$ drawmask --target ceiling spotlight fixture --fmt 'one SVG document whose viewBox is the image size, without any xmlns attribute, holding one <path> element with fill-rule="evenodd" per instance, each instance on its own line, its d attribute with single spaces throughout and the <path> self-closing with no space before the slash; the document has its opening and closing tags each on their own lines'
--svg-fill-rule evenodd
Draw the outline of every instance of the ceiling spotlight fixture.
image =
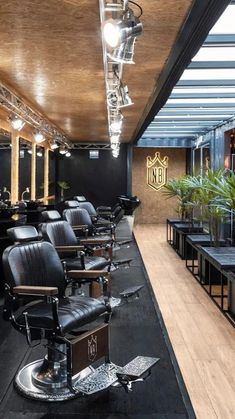
<svg viewBox="0 0 235 419">
<path fill-rule="evenodd" d="M 59 152 L 61 155 L 65 155 L 67 152 L 67 150 L 65 146 L 60 146 L 59 148 Z"/>
<path fill-rule="evenodd" d="M 123 86 L 121 82 L 117 92 L 118 100 L 118 107 L 120 108 L 129 106 L 133 104 L 133 103 L 130 97 L 129 96 L 128 88 L 127 86 Z"/>
<path fill-rule="evenodd" d="M 133 10 L 127 6 L 127 10 L 125 11 L 120 19 L 110 19 L 105 22 L 103 31 L 104 35 L 105 42 L 107 43 L 109 47 L 114 48 L 118 47 L 120 45 L 124 42 L 129 38 L 134 38 L 140 35 L 143 30 L 143 26 L 139 19 L 142 14 L 141 6 L 137 5 L 141 12 L 139 16 L 135 16 Z"/>
<path fill-rule="evenodd" d="M 16 115 L 11 115 L 9 118 L 9 120 L 11 124 L 12 128 L 19 131 L 24 127 L 25 123 L 23 120 Z"/>
<path fill-rule="evenodd" d="M 34 136 L 36 143 L 41 143 L 45 141 L 45 138 L 43 134 L 39 131 L 35 133 Z"/>
<path fill-rule="evenodd" d="M 69 151 L 67 151 L 65 155 L 67 157 L 71 157 L 71 152 Z"/>
<path fill-rule="evenodd" d="M 54 150 L 58 148 L 59 146 L 59 145 L 56 141 L 52 141 L 51 140 L 50 145 L 51 150 Z"/>
<path fill-rule="evenodd" d="M 116 62 L 130 64 L 134 64 L 133 55 L 134 57 L 134 49 L 136 38 L 131 38 L 126 41 L 127 42 L 122 43 L 119 47 L 115 48 L 113 52 L 112 53 L 108 53 L 108 55 L 112 60 Z"/>
</svg>

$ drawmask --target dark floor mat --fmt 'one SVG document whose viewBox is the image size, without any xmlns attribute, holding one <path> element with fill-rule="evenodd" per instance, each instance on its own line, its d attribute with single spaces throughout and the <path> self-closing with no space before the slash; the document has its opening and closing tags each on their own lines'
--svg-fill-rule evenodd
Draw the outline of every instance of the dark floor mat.
<svg viewBox="0 0 235 419">
<path fill-rule="evenodd" d="M 151 297 L 151 293 L 138 250 L 133 241 L 124 251 L 126 257 L 133 256 L 136 264 L 128 269 L 119 269 L 112 274 L 112 284 L 113 294 L 118 295 L 120 291 L 133 285 L 145 284 L 139 299 L 115 309 L 111 322 L 111 360 L 120 365 L 124 365 L 137 355 L 145 355 L 159 357 L 161 361 L 152 369 L 152 374 L 145 383 L 136 383 L 133 388 L 133 392 L 128 394 L 122 389 L 111 388 L 101 393 L 61 403 L 45 403 L 28 400 L 19 395 L 11 385 L 5 389 L 5 397 L 0 407 L 0 417 L 4 419 L 86 419 L 185 419 L 189 417 L 194 418 L 193 413 L 188 414 L 184 403 L 183 398 L 164 337 L 161 325 Z M 24 342 L 17 338 L 17 332 L 13 331 L 5 338 L 5 346 L 9 342 L 9 353 L 0 346 L 0 359 L 9 366 L 8 383 L 12 379 L 17 364 L 19 365 L 26 350 Z M 26 354 L 26 363 L 42 355 L 42 349 L 38 348 Z M 12 339 L 13 333 L 20 343 L 19 348 L 15 348 Z M 12 354 L 15 350 L 19 352 L 18 363 Z M 126 233 L 123 227 L 125 222 L 122 222 L 122 234 Z M 5 382 L 5 377 L 1 375 L 1 383 Z M 114 257 L 119 258 L 118 250 Z M 123 253 L 123 248 L 119 251 Z"/>
</svg>

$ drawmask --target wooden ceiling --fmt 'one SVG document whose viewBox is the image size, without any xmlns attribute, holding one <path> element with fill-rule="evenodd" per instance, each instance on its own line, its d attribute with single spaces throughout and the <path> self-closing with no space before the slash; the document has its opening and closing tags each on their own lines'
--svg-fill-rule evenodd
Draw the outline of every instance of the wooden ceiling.
<svg viewBox="0 0 235 419">
<path fill-rule="evenodd" d="M 13 89 L 23 98 L 48 118 L 73 141 L 86 142 L 108 142 L 108 133 L 102 50 L 99 10 L 99 0 L 11 0 L 0 3 L 0 80 Z M 192 5 L 193 0 L 137 0 L 143 10 L 142 20 L 144 27 L 144 32 L 136 43 L 135 54 L 135 65 L 124 65 L 123 82 L 129 86 L 129 93 L 135 105 L 123 110 L 124 126 L 122 137 L 123 142 L 131 141 L 137 124 L 143 113 L 166 61 Z"/>
</svg>

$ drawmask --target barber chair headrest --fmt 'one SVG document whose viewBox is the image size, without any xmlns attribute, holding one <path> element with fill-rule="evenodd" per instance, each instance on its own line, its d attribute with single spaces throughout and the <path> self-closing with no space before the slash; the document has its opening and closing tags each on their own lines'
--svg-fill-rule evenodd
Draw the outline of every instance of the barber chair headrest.
<svg viewBox="0 0 235 419">
<path fill-rule="evenodd" d="M 79 202 L 76 200 L 72 200 L 68 201 L 65 201 L 65 204 L 67 208 L 78 208 L 79 206 Z"/>
<path fill-rule="evenodd" d="M 48 221 L 56 221 L 61 219 L 61 216 L 58 211 L 54 210 L 50 210 L 48 211 L 44 211 L 41 213 L 41 217 L 43 221 L 47 222 Z"/>
<path fill-rule="evenodd" d="M 79 202 L 86 202 L 86 198 L 83 196 L 74 196 L 74 200 L 78 201 Z"/>
<path fill-rule="evenodd" d="M 35 227 L 28 225 L 30 226 L 25 225 L 25 226 L 14 227 L 7 230 L 7 233 L 10 239 L 14 242 L 21 242 L 19 243 L 26 242 L 37 241 L 39 238 L 38 232 Z"/>
</svg>

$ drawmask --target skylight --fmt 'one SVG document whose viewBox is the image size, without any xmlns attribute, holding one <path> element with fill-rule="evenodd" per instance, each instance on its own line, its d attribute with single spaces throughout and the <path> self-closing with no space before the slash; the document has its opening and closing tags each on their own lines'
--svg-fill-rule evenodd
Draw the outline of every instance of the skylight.
<svg viewBox="0 0 235 419">
<path fill-rule="evenodd" d="M 234 26 L 235 18 L 235 5 L 229 5 L 221 16 L 213 27 L 210 32 L 210 34 L 235 34 L 235 24 Z"/>
</svg>

